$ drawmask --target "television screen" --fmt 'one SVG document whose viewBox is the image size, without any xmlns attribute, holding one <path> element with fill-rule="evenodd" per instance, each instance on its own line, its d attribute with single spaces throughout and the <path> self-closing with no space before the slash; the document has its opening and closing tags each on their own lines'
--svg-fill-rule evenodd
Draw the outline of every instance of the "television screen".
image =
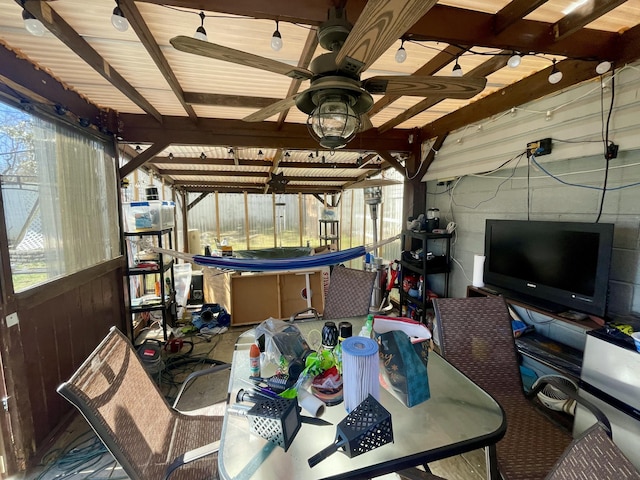
<svg viewBox="0 0 640 480">
<path fill-rule="evenodd" d="M 487 220 L 485 235 L 485 253 L 486 257 L 484 279 L 486 284 L 507 290 L 506 295 L 518 293 L 528 296 L 524 300 L 550 311 L 559 311 L 572 309 L 601 316 L 605 313 L 614 224 L 602 224 L 575 222 L 524 221 L 512 220 Z"/>
</svg>

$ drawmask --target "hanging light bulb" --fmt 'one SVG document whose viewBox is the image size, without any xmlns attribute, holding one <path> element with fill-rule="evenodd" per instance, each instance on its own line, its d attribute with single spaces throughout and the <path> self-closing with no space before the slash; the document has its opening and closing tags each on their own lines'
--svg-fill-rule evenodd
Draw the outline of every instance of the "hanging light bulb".
<svg viewBox="0 0 640 480">
<path fill-rule="evenodd" d="M 201 11 L 199 15 L 201 20 L 201 24 L 197 29 L 193 37 L 196 39 L 203 41 L 208 41 L 206 30 L 204 28 L 204 24 L 205 14 Z"/>
<path fill-rule="evenodd" d="M 271 40 L 271 48 L 275 51 L 280 51 L 283 46 L 283 42 L 281 34 L 280 34 L 278 26 L 279 26 L 279 23 L 276 19 L 276 29 L 273 34 Z"/>
<path fill-rule="evenodd" d="M 607 61 L 601 61 L 596 67 L 596 72 L 600 75 L 602 75 L 610 70 L 612 66 L 611 62 Z"/>
<path fill-rule="evenodd" d="M 553 65 L 552 70 L 548 78 L 549 83 L 554 84 L 556 84 L 561 81 L 563 76 L 562 72 L 557 69 L 556 65 L 556 61 L 557 60 L 553 59 Z"/>
<path fill-rule="evenodd" d="M 398 63 L 402 63 L 406 60 L 407 56 L 407 53 L 403 46 L 405 41 L 403 38 L 401 41 L 401 45 L 397 51 L 396 52 L 395 57 L 395 61 Z"/>
<path fill-rule="evenodd" d="M 114 28 L 119 31 L 122 32 L 126 31 L 129 27 L 129 23 L 124 14 L 119 6 L 119 0 L 116 0 L 116 6 L 113 11 L 111 18 L 111 22 Z"/>
<path fill-rule="evenodd" d="M 35 36 L 43 36 L 45 32 L 45 28 L 41 21 L 35 18 L 31 13 L 24 9 L 23 9 L 22 13 L 22 17 L 24 22 L 25 28 L 29 33 Z"/>
<path fill-rule="evenodd" d="M 508 59 L 507 64 L 510 68 L 517 68 L 521 63 L 521 57 L 519 53 L 514 51 L 511 57 Z"/>
<path fill-rule="evenodd" d="M 461 67 L 458 62 L 458 57 L 456 57 L 456 62 L 452 70 L 452 76 L 459 77 L 463 76 L 463 71 Z"/>
<path fill-rule="evenodd" d="M 260 149 L 257 154 L 258 158 L 262 159 L 264 155 L 263 151 Z"/>
<path fill-rule="evenodd" d="M 174 157 L 173 153 L 170 152 L 168 156 L 169 160 L 173 160 L 174 158 Z"/>
<path fill-rule="evenodd" d="M 289 151 L 286 151 L 284 155 L 285 158 L 290 158 L 291 155 L 290 155 Z"/>
<path fill-rule="evenodd" d="M 200 157 L 201 160 L 205 160 L 207 157 L 205 153 L 203 152 L 201 152 Z"/>
</svg>

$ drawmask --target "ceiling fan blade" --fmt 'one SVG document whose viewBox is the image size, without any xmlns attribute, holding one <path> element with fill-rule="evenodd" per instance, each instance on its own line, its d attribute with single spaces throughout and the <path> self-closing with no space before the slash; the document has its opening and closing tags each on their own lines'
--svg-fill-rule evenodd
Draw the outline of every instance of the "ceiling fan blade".
<svg viewBox="0 0 640 480">
<path fill-rule="evenodd" d="M 363 10 L 336 57 L 336 63 L 340 69 L 358 74 L 367 68 L 395 42 L 436 4 L 438 0 L 369 0 Z"/>
<path fill-rule="evenodd" d="M 487 79 L 483 77 L 461 77 L 404 75 L 400 76 L 375 76 L 363 81 L 364 88 L 372 94 L 382 94 L 449 98 L 464 99 L 470 98 L 481 92 L 486 86 Z"/>
<path fill-rule="evenodd" d="M 259 122 L 265 120 L 270 117 L 283 111 L 293 107 L 296 105 L 295 101 L 298 94 L 297 94 L 276 102 L 253 113 L 243 118 L 243 121 L 252 122 Z"/>
<path fill-rule="evenodd" d="M 255 68 L 275 73 L 282 74 L 294 79 L 305 80 L 309 79 L 313 76 L 312 72 L 302 68 L 292 66 L 282 62 L 223 46 L 200 40 L 187 36 L 177 36 L 170 39 L 172 46 L 178 50 L 185 52 L 212 58 Z"/>
</svg>

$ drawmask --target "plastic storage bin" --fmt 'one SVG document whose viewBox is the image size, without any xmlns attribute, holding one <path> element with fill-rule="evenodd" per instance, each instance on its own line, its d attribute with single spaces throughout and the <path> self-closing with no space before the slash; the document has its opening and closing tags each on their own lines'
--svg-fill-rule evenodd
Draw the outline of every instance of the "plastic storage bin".
<svg viewBox="0 0 640 480">
<path fill-rule="evenodd" d="M 169 228 L 173 226 L 173 215 L 171 215 L 171 224 L 167 225 L 163 224 L 162 201 L 140 201 L 138 202 L 129 202 L 123 204 L 125 215 L 124 214 L 125 231 L 130 232 L 136 232 L 154 230 L 161 230 L 164 228 Z M 170 217 L 165 214 L 165 217 Z"/>
<path fill-rule="evenodd" d="M 174 227 L 175 221 L 175 202 L 171 201 L 162 201 L 161 212 L 162 228 L 170 228 Z"/>
</svg>

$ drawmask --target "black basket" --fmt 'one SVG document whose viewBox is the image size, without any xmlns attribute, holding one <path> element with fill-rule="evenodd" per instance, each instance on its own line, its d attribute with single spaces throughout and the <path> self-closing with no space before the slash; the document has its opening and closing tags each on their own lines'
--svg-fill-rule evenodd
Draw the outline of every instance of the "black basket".
<svg viewBox="0 0 640 480">
<path fill-rule="evenodd" d="M 301 425 L 301 421 L 297 404 L 295 400 L 280 398 L 269 398 L 260 400 L 252 406 L 247 415 L 251 432 L 265 439 L 282 447 L 286 452 L 291 444 Z"/>
<path fill-rule="evenodd" d="M 307 460 L 311 468 L 338 450 L 341 447 L 350 459 L 354 457 L 389 443 L 393 442 L 393 434 L 391 414 L 370 394 L 366 399 L 362 402 L 344 419 L 338 424 L 335 442 Z"/>
</svg>

